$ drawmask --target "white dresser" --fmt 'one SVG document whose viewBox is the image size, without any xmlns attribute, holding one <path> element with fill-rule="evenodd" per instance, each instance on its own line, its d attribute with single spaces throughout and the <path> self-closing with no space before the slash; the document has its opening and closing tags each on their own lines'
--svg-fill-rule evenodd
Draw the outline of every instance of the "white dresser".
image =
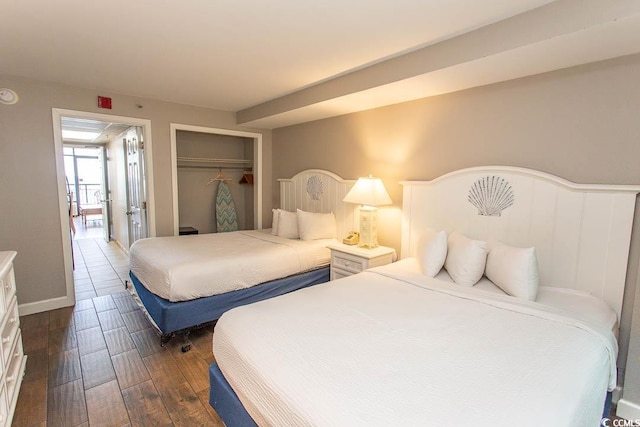
<svg viewBox="0 0 640 427">
<path fill-rule="evenodd" d="M 27 358 L 24 354 L 20 329 L 20 323 L 16 293 L 16 286 L 13 265 L 13 261 L 17 253 L 13 251 L 0 252 L 0 336 L 1 340 L 0 347 L 0 426 L 10 426 L 14 414 L 20 388 L 25 371 Z"/>
</svg>

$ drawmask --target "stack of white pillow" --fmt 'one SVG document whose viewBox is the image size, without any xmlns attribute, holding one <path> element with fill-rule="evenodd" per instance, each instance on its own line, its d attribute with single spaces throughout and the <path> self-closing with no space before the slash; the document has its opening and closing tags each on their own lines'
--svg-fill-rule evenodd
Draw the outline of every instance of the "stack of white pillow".
<svg viewBox="0 0 640 427">
<path fill-rule="evenodd" d="M 512 296 L 532 301 L 536 299 L 539 283 L 537 260 L 534 247 L 522 248 L 508 246 L 494 239 L 487 242 L 471 239 L 457 231 L 452 233 L 447 237 L 446 231 L 437 231 L 429 229 L 421 237 L 418 243 L 416 254 L 423 273 L 430 277 L 435 277 L 444 266 L 452 280 L 457 284 L 470 287 L 476 284 L 484 275 L 506 293 Z"/>
<path fill-rule="evenodd" d="M 271 234 L 277 236 L 290 239 L 313 240 L 321 239 L 336 238 L 337 234 L 335 215 L 332 213 L 320 213 L 306 212 L 299 209 L 295 212 L 291 212 L 280 209 L 272 209 L 273 217 Z"/>
</svg>

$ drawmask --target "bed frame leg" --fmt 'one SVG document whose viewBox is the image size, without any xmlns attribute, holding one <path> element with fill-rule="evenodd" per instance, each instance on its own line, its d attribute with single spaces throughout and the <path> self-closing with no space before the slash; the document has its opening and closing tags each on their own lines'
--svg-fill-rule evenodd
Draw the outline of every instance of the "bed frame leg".
<svg viewBox="0 0 640 427">
<path fill-rule="evenodd" d="M 185 331 L 176 333 L 162 334 L 160 337 L 160 343 L 161 347 L 165 347 L 168 342 L 176 335 L 182 335 L 184 344 L 181 346 L 181 352 L 185 353 L 191 350 L 191 343 L 189 337 L 191 330 L 187 330 Z"/>
<path fill-rule="evenodd" d="M 161 347 L 165 347 L 165 346 L 169 340 L 173 337 L 173 334 L 162 334 L 160 337 L 160 343 Z"/>
<path fill-rule="evenodd" d="M 184 343 L 181 348 L 182 352 L 184 353 L 188 352 L 191 348 L 191 343 L 189 340 L 190 330 L 188 330 L 183 333 Z"/>
</svg>

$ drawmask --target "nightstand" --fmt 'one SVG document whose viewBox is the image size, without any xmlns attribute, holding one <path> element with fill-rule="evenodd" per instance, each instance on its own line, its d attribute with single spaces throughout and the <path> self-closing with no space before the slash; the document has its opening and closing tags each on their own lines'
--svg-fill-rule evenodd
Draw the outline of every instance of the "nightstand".
<svg viewBox="0 0 640 427">
<path fill-rule="evenodd" d="M 355 245 L 352 246 L 343 244 L 334 244 L 327 246 L 331 251 L 331 257 L 330 280 L 334 280 L 356 274 L 369 268 L 385 265 L 395 261 L 396 255 L 395 250 L 389 247 L 379 246 L 373 249 L 360 248 Z"/>
</svg>

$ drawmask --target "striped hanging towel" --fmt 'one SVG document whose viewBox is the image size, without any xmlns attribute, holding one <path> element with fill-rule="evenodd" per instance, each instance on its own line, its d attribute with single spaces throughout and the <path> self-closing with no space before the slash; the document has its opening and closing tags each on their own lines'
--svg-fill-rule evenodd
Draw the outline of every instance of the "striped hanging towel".
<svg viewBox="0 0 640 427">
<path fill-rule="evenodd" d="M 225 181 L 221 181 L 218 186 L 216 200 L 216 220 L 217 232 L 222 232 L 237 231 L 238 229 L 236 210 L 229 185 Z"/>
</svg>

